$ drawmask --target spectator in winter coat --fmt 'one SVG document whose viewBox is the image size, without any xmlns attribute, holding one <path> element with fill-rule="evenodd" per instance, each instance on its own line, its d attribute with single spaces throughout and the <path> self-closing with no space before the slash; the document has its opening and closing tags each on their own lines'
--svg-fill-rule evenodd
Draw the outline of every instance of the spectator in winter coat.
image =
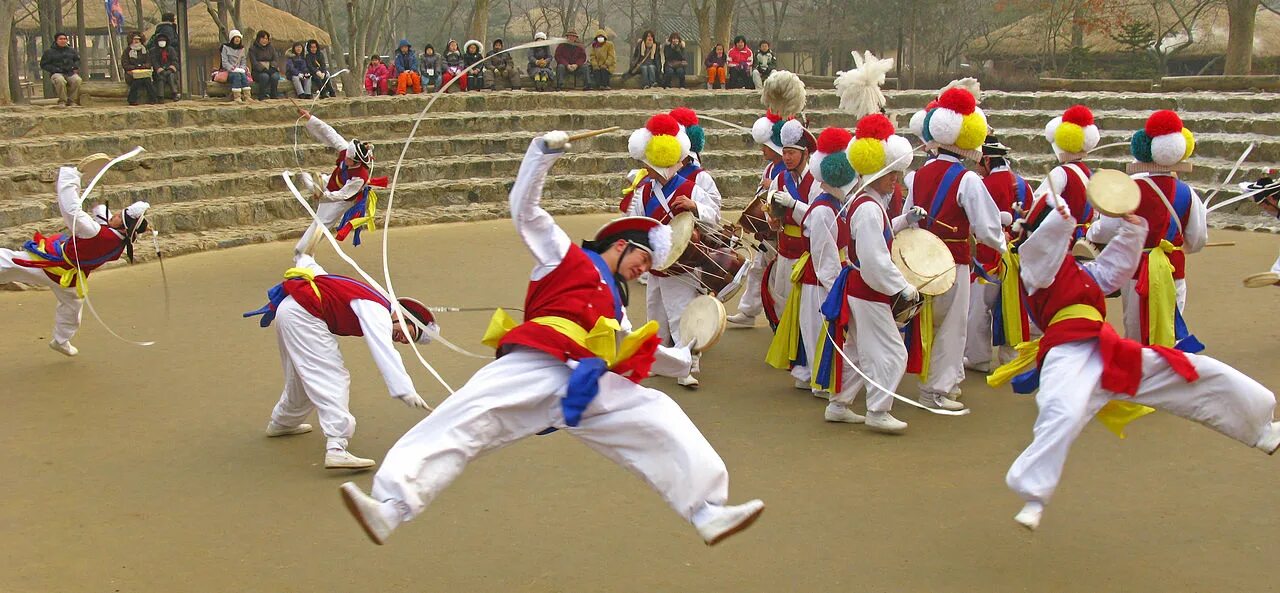
<svg viewBox="0 0 1280 593">
<path fill-rule="evenodd" d="M 82 80 L 78 73 L 80 62 L 80 58 L 76 49 L 71 47 L 68 34 L 64 32 L 58 32 L 55 36 L 55 44 L 44 52 L 40 61 L 40 68 L 49 74 L 51 81 L 59 100 L 59 105 L 80 105 L 80 85 Z"/>
<path fill-rule="evenodd" d="M 330 74 L 325 56 L 321 51 L 317 40 L 311 39 L 306 42 L 306 51 L 304 55 L 307 70 L 311 77 L 313 94 L 318 94 L 320 98 L 337 96 L 335 86 L 329 79 Z"/>
<path fill-rule="evenodd" d="M 271 43 L 270 33 L 262 29 L 257 34 L 254 42 L 248 50 L 248 57 L 254 80 L 257 86 L 255 95 L 258 100 L 273 99 L 280 98 L 278 87 L 281 76 L 279 65 L 281 61 L 280 53 Z"/>
<path fill-rule="evenodd" d="M 466 67 L 465 61 L 456 40 L 449 40 L 443 55 L 443 84 L 448 85 L 453 78 L 461 77 L 455 87 L 464 92 L 468 89 L 468 75 L 462 72 Z"/>
<path fill-rule="evenodd" d="M 286 77 L 293 85 L 296 96 L 300 99 L 311 99 L 312 78 L 306 64 L 304 45 L 300 42 L 295 42 L 286 56 Z"/>
<path fill-rule="evenodd" d="M 608 40 L 605 29 L 598 29 L 594 38 L 588 50 L 588 58 L 589 76 L 591 87 L 601 90 L 611 90 L 611 76 L 616 64 L 616 51 L 613 42 Z"/>
<path fill-rule="evenodd" d="M 529 53 L 527 71 L 533 82 L 535 91 L 547 91 L 555 74 L 553 68 L 553 58 L 549 47 L 533 47 Z M 534 41 L 546 41 L 547 35 L 543 32 L 535 32 Z"/>
<path fill-rule="evenodd" d="M 171 46 L 167 35 L 160 33 L 152 38 L 156 45 L 149 52 L 150 61 L 153 69 L 153 84 L 157 95 L 162 103 L 165 98 L 166 90 L 171 91 L 170 96 L 171 100 L 178 101 L 180 93 L 178 82 L 178 75 L 180 62 L 177 48 Z"/>
<path fill-rule="evenodd" d="M 164 36 L 171 46 L 175 48 L 179 45 L 176 24 L 176 17 L 174 13 L 163 13 L 161 22 L 157 24 L 152 34 L 151 38 L 147 43 L 147 49 L 153 49 L 158 47 L 158 43 L 159 37 Z"/>
<path fill-rule="evenodd" d="M 728 74 L 728 83 L 727 88 L 731 89 L 742 88 L 754 88 L 751 75 L 753 67 L 753 52 L 748 46 L 744 36 L 739 35 L 735 39 L 732 47 L 728 52 L 727 68 Z"/>
<path fill-rule="evenodd" d="M 707 69 L 707 89 L 719 89 L 724 87 L 726 80 L 726 66 L 728 58 L 725 52 L 723 44 L 716 44 L 705 60 L 704 64 Z"/>
<path fill-rule="evenodd" d="M 237 102 L 248 101 L 250 97 L 250 89 L 247 50 L 243 45 L 240 31 L 234 29 L 229 32 L 229 41 L 221 46 L 220 52 L 222 71 L 227 72 L 227 83 L 230 89 L 230 96 L 232 101 Z"/>
<path fill-rule="evenodd" d="M 465 69 L 479 62 L 484 58 L 480 41 L 470 40 L 464 44 L 462 57 Z M 487 88 L 486 83 L 486 75 L 484 65 L 469 71 L 468 76 L 469 80 L 467 89 L 471 90 L 481 90 Z"/>
<path fill-rule="evenodd" d="M 370 57 L 370 61 L 365 73 L 364 80 L 364 84 L 367 94 L 371 96 L 388 95 L 388 80 L 391 75 L 391 70 L 382 61 L 381 57 L 375 54 Z"/>
<path fill-rule="evenodd" d="M 663 86 L 669 88 L 674 80 L 680 88 L 685 88 L 685 78 L 687 74 L 688 61 L 686 55 L 686 45 L 678 32 L 673 32 L 669 35 L 668 42 L 663 47 L 663 59 L 664 67 Z"/>
<path fill-rule="evenodd" d="M 660 49 L 656 41 L 656 37 L 653 31 L 645 31 L 641 39 L 637 41 L 632 54 L 632 65 L 629 73 L 639 73 L 642 80 L 642 89 L 647 89 L 657 85 L 661 54 Z"/>
<path fill-rule="evenodd" d="M 418 70 L 417 56 L 407 39 L 402 39 L 399 43 L 393 62 L 392 74 L 396 79 L 396 94 L 403 95 L 411 91 L 416 94 L 421 93 L 423 86 L 421 77 Z"/>
<path fill-rule="evenodd" d="M 752 73 L 752 77 L 756 88 L 762 87 L 763 83 L 775 69 L 777 64 L 777 58 L 771 50 L 771 44 L 767 41 L 761 41 L 755 56 L 755 61 Z"/>
<path fill-rule="evenodd" d="M 504 53 L 504 43 L 502 39 L 495 39 L 485 67 L 493 73 L 493 90 L 503 90 L 508 89 L 519 90 L 519 73 L 515 66 L 514 60 L 510 53 Z"/>
<path fill-rule="evenodd" d="M 430 44 L 426 44 L 424 51 L 419 60 L 419 71 L 422 79 L 421 83 L 424 88 L 430 86 L 436 89 L 440 88 L 441 84 L 441 75 L 444 69 L 444 64 L 441 56 L 436 53 L 434 47 Z"/>
<path fill-rule="evenodd" d="M 556 90 L 563 90 L 565 82 L 569 80 L 569 87 L 572 91 L 575 80 L 585 88 L 590 88 L 590 81 L 583 81 L 587 56 L 585 49 L 578 45 L 578 34 L 572 30 L 568 30 L 565 35 L 568 43 L 559 44 L 555 50 L 554 56 L 556 64 Z"/>
<path fill-rule="evenodd" d="M 128 101 L 129 105 L 138 105 L 140 100 L 140 94 L 145 93 L 148 98 L 147 103 L 158 103 L 151 77 L 153 71 L 149 54 L 144 44 L 144 37 L 141 32 L 134 32 L 129 37 L 129 44 L 124 50 L 121 61 L 126 80 L 129 84 Z"/>
</svg>

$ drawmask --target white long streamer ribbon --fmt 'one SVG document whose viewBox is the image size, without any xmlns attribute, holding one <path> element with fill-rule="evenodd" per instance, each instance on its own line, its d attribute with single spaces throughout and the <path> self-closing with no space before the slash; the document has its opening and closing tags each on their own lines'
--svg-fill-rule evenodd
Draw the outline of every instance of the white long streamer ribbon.
<svg viewBox="0 0 1280 593">
<path fill-rule="evenodd" d="M 1207 207 L 1214 198 L 1234 177 L 1242 165 L 1245 160 L 1255 147 L 1257 143 L 1251 143 L 1242 153 L 1221 183 L 1204 199 L 1203 202 Z"/>
<path fill-rule="evenodd" d="M 947 416 L 961 416 L 970 414 L 971 410 L 967 408 L 956 411 L 932 408 L 919 403 L 915 400 L 903 396 L 879 384 L 864 373 L 843 351 L 843 345 L 836 344 L 834 338 L 828 334 L 827 337 L 829 342 L 844 361 L 871 387 L 881 390 L 900 401 L 935 414 Z"/>
</svg>

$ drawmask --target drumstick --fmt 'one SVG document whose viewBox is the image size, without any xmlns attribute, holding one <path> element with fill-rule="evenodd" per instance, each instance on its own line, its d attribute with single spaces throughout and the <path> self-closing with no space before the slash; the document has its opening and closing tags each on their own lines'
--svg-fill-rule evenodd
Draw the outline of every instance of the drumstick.
<svg viewBox="0 0 1280 593">
<path fill-rule="evenodd" d="M 296 102 L 293 97 L 289 96 L 285 95 L 290 101 L 295 108 L 295 109 L 302 110 L 301 106 Z"/>
<path fill-rule="evenodd" d="M 620 126 L 611 126 L 611 127 L 603 129 L 579 133 L 580 134 L 569 135 L 568 141 L 572 142 L 619 130 Z"/>
<path fill-rule="evenodd" d="M 1237 245 L 1235 241 L 1226 241 L 1222 242 L 1210 242 L 1205 244 L 1204 247 L 1212 247 L 1233 246 Z"/>
<path fill-rule="evenodd" d="M 931 224 L 936 224 L 944 227 L 954 232 L 958 232 L 958 228 L 938 220 L 934 220 Z"/>
</svg>

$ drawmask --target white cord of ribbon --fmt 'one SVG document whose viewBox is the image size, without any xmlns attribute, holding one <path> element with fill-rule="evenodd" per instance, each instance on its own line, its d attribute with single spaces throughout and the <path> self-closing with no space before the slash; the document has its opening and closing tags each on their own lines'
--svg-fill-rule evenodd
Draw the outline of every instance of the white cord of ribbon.
<svg viewBox="0 0 1280 593">
<path fill-rule="evenodd" d="M 1217 194 L 1233 179 L 1245 160 L 1255 147 L 1257 143 L 1251 143 L 1242 153 L 1221 183 L 1211 191 L 1209 195 L 1202 201 L 1207 207 Z"/>
<path fill-rule="evenodd" d="M 1211 213 L 1217 210 L 1240 201 L 1251 198 L 1259 194 L 1269 191 L 1274 191 L 1274 188 L 1269 187 L 1247 192 L 1233 198 L 1228 199 L 1218 203 L 1207 209 L 1206 213 Z"/>
<path fill-rule="evenodd" d="M 308 108 L 308 112 L 313 112 L 318 102 L 322 92 L 335 78 L 351 70 L 344 68 L 329 75 L 319 89 L 313 94 L 311 102 Z M 301 115 L 295 120 L 294 129 L 294 133 L 293 152 L 297 168 L 304 169 L 302 162 L 299 149 L 300 129 L 299 123 L 303 120 Z"/>
</svg>

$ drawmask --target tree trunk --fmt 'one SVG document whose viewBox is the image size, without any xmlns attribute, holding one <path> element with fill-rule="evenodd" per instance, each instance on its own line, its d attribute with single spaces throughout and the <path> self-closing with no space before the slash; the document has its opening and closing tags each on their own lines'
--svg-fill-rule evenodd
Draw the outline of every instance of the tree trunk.
<svg viewBox="0 0 1280 593">
<path fill-rule="evenodd" d="M 82 60 L 87 59 L 87 45 L 84 0 L 76 0 L 76 30 L 77 48 L 80 53 Z"/>
<path fill-rule="evenodd" d="M 712 7 L 711 0 L 701 0 L 701 6 L 698 0 L 691 0 L 692 9 L 697 20 L 699 35 L 698 59 L 689 61 L 695 64 L 701 64 L 703 58 L 713 50 L 714 46 L 712 39 L 711 16 Z"/>
<path fill-rule="evenodd" d="M 0 16 L 0 44 L 0 105 L 8 105 L 20 99 L 20 88 L 17 84 L 17 60 L 13 59 L 16 55 L 16 38 L 14 34 L 13 23 L 18 7 L 18 0 L 0 0 L 0 15 L 11 15 L 9 16 Z"/>
<path fill-rule="evenodd" d="M 1084 3 L 1078 0 L 1072 15 L 1071 36 L 1071 48 L 1076 49 L 1083 48 L 1084 44 L 1084 27 L 1086 16 Z"/>
<path fill-rule="evenodd" d="M 490 0 L 475 0 L 468 27 L 469 40 L 478 40 L 482 45 L 486 42 L 486 34 L 489 18 Z"/>
<path fill-rule="evenodd" d="M 321 24 L 329 34 L 331 41 L 329 48 L 330 73 L 346 68 L 349 72 L 341 76 L 344 96 L 354 96 L 358 78 L 355 72 L 353 58 L 349 55 L 344 59 L 344 52 L 343 36 L 339 35 L 334 22 L 328 0 L 319 0 L 318 4 Z"/>
<path fill-rule="evenodd" d="M 135 0 L 136 20 L 136 24 L 137 28 L 136 30 L 140 32 L 144 30 L 145 26 L 143 18 L 143 9 L 142 0 Z"/>
<path fill-rule="evenodd" d="M 1259 0 L 1226 0 L 1229 18 L 1228 33 L 1224 70 L 1225 75 L 1247 75 L 1251 73 L 1252 58 L 1255 29 L 1255 24 Z"/>
<path fill-rule="evenodd" d="M 732 30 L 734 19 L 735 0 L 715 0 L 715 10 L 716 8 L 714 30 L 715 42 L 720 43 L 725 43 L 727 48 L 731 40 Z"/>
<path fill-rule="evenodd" d="M 56 30 L 56 14 L 60 9 L 60 0 L 40 0 L 38 4 L 38 14 L 40 21 L 40 32 L 42 43 L 42 48 L 45 52 L 54 45 Z M 55 96 L 50 77 L 42 73 L 41 77 L 43 81 L 43 97 L 48 98 Z M 12 25 L 12 17 L 10 17 L 10 28 Z"/>
</svg>

